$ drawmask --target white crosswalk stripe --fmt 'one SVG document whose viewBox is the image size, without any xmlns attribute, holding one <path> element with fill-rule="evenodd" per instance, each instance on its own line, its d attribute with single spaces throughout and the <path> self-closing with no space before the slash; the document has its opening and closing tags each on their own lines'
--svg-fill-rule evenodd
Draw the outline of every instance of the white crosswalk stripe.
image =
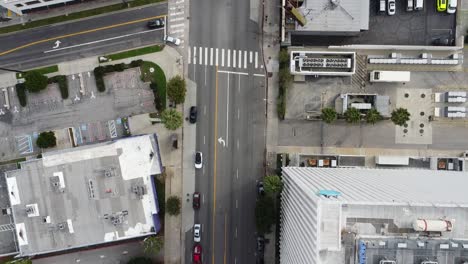
<svg viewBox="0 0 468 264">
<path fill-rule="evenodd" d="M 185 4 L 185 0 L 168 0 L 168 14 L 166 22 L 167 22 L 165 34 L 169 35 L 169 36 L 177 38 L 181 40 L 180 47 L 182 50 L 184 47 L 184 43 L 185 43 L 184 39 L 186 14 L 185 9 L 186 8 Z"/>
<path fill-rule="evenodd" d="M 263 65 L 259 65 L 259 55 L 257 51 L 237 50 L 226 49 L 222 48 L 200 47 L 190 47 L 188 53 L 189 58 L 188 59 L 188 64 L 195 64 L 207 66 L 216 66 L 232 68 L 245 69 L 252 67 L 257 69 Z"/>
<path fill-rule="evenodd" d="M 188 64 L 191 64 L 191 50 L 189 47 L 188 52 Z"/>
</svg>

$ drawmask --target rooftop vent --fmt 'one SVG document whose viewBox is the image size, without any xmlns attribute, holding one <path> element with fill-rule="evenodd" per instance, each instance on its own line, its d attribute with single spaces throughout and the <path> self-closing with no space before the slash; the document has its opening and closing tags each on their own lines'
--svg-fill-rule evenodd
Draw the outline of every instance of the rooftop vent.
<svg viewBox="0 0 468 264">
<path fill-rule="evenodd" d="M 132 187 L 132 192 L 136 195 L 137 195 L 140 200 L 142 197 L 146 192 L 145 187 L 143 186 L 137 185 Z"/>
<path fill-rule="evenodd" d="M 38 205 L 36 204 L 28 204 L 30 205 L 26 205 L 26 213 L 28 217 L 32 217 L 39 216 L 39 212 Z"/>
</svg>

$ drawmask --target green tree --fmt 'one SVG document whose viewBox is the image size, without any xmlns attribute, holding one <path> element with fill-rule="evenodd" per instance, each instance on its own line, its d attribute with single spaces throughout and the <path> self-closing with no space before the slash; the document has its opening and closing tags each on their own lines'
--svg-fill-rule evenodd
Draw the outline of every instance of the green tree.
<svg viewBox="0 0 468 264">
<path fill-rule="evenodd" d="M 34 71 L 30 71 L 25 74 L 25 84 L 27 88 L 30 92 L 38 92 L 46 88 L 48 84 L 48 79 L 47 77 L 43 75 L 38 71 L 32 70 Z"/>
<path fill-rule="evenodd" d="M 36 144 L 38 147 L 43 148 L 55 147 L 56 145 L 56 139 L 55 135 L 53 131 L 47 131 L 49 132 L 44 132 L 40 133 L 37 139 Z"/>
<path fill-rule="evenodd" d="M 289 54 L 287 50 L 287 49 L 282 48 L 284 49 L 280 49 L 279 56 L 279 63 L 281 68 L 284 68 L 288 66 L 289 64 L 290 55 Z"/>
<path fill-rule="evenodd" d="M 170 215 L 176 216 L 176 215 L 180 214 L 181 204 L 180 198 L 175 196 L 171 196 L 167 199 L 166 204 L 166 212 Z"/>
<path fill-rule="evenodd" d="M 11 260 L 4 263 L 6 264 L 32 264 L 32 261 L 29 259 L 15 259 L 13 260 Z"/>
<path fill-rule="evenodd" d="M 263 181 L 264 183 L 265 192 L 268 194 L 275 194 L 280 193 L 282 188 L 283 184 L 280 177 L 277 175 L 267 175 L 269 176 L 265 176 Z"/>
<path fill-rule="evenodd" d="M 321 117 L 324 122 L 329 124 L 330 123 L 331 123 L 337 119 L 337 113 L 335 109 L 328 107 L 327 108 L 323 108 L 322 111 Z"/>
<path fill-rule="evenodd" d="M 351 107 L 352 108 L 348 108 L 346 112 L 344 114 L 345 120 L 349 123 L 358 123 L 361 119 L 361 115 L 358 109 Z"/>
<path fill-rule="evenodd" d="M 146 257 L 136 257 L 134 258 L 132 258 L 129 262 L 128 260 L 127 264 L 151 264 L 153 263 L 151 259 Z"/>
<path fill-rule="evenodd" d="M 293 78 L 293 77 L 290 72 L 289 68 L 281 68 L 278 73 L 278 76 L 280 89 L 286 89 L 289 85 Z"/>
<path fill-rule="evenodd" d="M 374 124 L 379 121 L 382 120 L 382 116 L 381 115 L 375 108 L 371 108 L 366 114 L 366 122 L 370 124 Z"/>
<path fill-rule="evenodd" d="M 411 116 L 407 109 L 402 108 L 398 108 L 391 112 L 391 119 L 395 125 L 402 126 L 406 124 L 406 122 L 410 120 L 410 116 Z"/>
<path fill-rule="evenodd" d="M 183 103 L 185 101 L 186 89 L 186 84 L 185 79 L 178 75 L 169 80 L 166 87 L 167 87 L 167 94 L 169 98 L 169 99 L 177 104 Z"/>
<path fill-rule="evenodd" d="M 153 254 L 155 255 L 159 253 L 163 247 L 164 245 L 164 238 L 161 236 L 149 236 L 143 240 L 143 244 L 144 252 L 148 254 Z"/>
<path fill-rule="evenodd" d="M 173 109 L 165 109 L 161 114 L 161 119 L 167 129 L 171 130 L 175 130 L 181 126 L 182 126 L 183 120 L 182 114 Z"/>
<path fill-rule="evenodd" d="M 270 195 L 266 195 L 260 197 L 257 201 L 255 210 L 256 224 L 257 231 L 261 234 L 270 233 L 271 231 L 271 227 L 275 221 L 275 209 L 273 197 L 269 196 Z"/>
</svg>

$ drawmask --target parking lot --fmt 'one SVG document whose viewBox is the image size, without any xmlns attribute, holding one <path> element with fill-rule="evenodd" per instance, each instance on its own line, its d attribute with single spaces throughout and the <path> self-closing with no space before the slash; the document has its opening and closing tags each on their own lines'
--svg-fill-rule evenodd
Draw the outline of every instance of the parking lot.
<svg viewBox="0 0 468 264">
<path fill-rule="evenodd" d="M 357 36 L 350 36 L 346 37 L 340 36 L 324 36 L 320 37 L 314 36 L 303 36 L 293 35 L 292 40 L 293 45 L 339 45 L 362 44 L 389 45 L 430 45 L 436 38 L 445 37 L 455 38 L 456 15 L 436 11 L 436 0 L 424 0 L 424 10 L 407 12 L 406 10 L 407 0 L 396 0 L 396 14 L 392 16 L 378 11 L 379 5 L 379 0 L 370 0 L 370 5 L 369 30 L 358 33 Z"/>
</svg>

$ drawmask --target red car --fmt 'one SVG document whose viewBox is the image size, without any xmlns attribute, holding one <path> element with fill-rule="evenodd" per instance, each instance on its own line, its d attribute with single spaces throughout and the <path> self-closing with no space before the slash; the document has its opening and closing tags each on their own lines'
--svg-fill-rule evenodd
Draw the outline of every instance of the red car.
<svg viewBox="0 0 468 264">
<path fill-rule="evenodd" d="M 200 194 L 199 192 L 195 192 L 194 194 L 193 192 L 193 200 L 192 198 L 193 204 L 193 208 L 195 209 L 199 209 L 200 207 Z"/>
<path fill-rule="evenodd" d="M 193 264 L 201 264 L 202 262 L 202 249 L 201 245 L 198 244 L 194 246 L 193 253 Z"/>
</svg>

